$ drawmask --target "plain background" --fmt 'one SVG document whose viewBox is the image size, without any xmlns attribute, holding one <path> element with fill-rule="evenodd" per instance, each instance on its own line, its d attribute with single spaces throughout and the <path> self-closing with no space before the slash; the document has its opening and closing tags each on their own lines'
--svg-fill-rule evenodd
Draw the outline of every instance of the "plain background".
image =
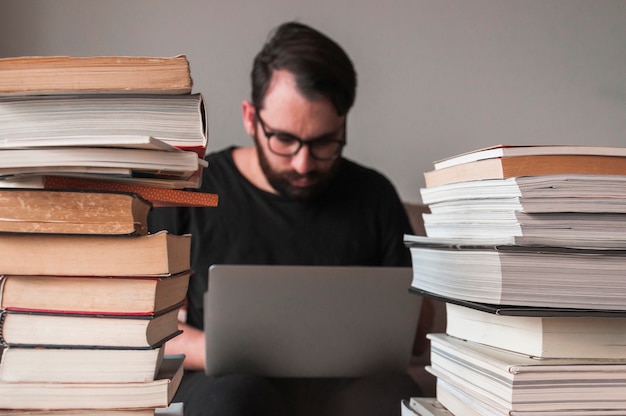
<svg viewBox="0 0 626 416">
<path fill-rule="evenodd" d="M 358 100 L 349 118 L 347 156 L 385 173 L 395 184 L 404 201 L 420 202 L 419 188 L 423 186 L 423 172 L 431 169 L 434 161 L 454 154 L 501 143 L 515 144 L 562 143 L 626 146 L 626 1 L 612 0 L 379 0 L 54 0 L 0 0 L 0 57 L 31 55 L 124 55 L 169 56 L 185 53 L 190 60 L 195 92 L 202 92 L 207 102 L 210 134 L 209 150 L 218 150 L 230 144 L 250 144 L 241 124 L 241 101 L 249 97 L 249 76 L 252 60 L 272 28 L 287 20 L 297 20 L 320 29 L 340 43 L 352 57 L 359 76 Z"/>
</svg>

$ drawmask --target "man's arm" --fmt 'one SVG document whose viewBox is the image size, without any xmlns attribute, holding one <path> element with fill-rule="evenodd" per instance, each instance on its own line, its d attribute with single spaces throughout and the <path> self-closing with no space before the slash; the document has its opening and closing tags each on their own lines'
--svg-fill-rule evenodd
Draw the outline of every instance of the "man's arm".
<svg viewBox="0 0 626 416">
<path fill-rule="evenodd" d="M 165 345 L 165 354 L 185 354 L 184 368 L 188 370 L 204 370 L 205 364 L 205 341 L 204 332 L 196 328 L 184 323 L 179 323 L 179 329 L 183 330 L 183 333 L 168 341 Z"/>
</svg>

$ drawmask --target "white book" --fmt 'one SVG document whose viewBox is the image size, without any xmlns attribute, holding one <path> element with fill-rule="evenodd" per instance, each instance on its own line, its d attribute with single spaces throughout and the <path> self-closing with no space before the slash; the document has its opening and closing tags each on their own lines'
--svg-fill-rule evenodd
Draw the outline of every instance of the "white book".
<svg viewBox="0 0 626 416">
<path fill-rule="evenodd" d="M 545 155 L 588 155 L 611 156 L 626 156 L 626 147 L 595 146 L 575 145 L 513 145 L 501 144 L 464 153 L 437 161 L 434 164 L 435 169 L 441 169 L 466 163 L 481 160 L 503 157 Z"/>
</svg>

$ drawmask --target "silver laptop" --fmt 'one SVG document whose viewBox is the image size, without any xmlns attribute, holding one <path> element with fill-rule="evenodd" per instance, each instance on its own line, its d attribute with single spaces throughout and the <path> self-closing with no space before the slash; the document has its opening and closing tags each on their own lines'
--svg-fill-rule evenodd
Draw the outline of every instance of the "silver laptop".
<svg viewBox="0 0 626 416">
<path fill-rule="evenodd" d="M 272 377 L 351 377 L 390 371 L 405 372 L 408 367 L 422 301 L 422 297 L 408 292 L 412 278 L 411 268 L 302 266 L 215 265 L 209 269 L 208 291 L 205 295 L 206 371 L 207 375 L 219 375 L 231 373 L 246 373 Z"/>
</svg>

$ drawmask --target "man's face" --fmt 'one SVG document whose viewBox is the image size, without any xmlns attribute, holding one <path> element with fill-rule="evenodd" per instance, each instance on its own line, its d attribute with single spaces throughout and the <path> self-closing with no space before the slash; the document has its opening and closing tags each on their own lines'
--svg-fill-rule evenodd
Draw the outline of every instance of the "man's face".
<svg viewBox="0 0 626 416">
<path fill-rule="evenodd" d="M 284 133 L 301 139 L 305 142 L 322 139 L 345 140 L 345 117 L 338 116 L 332 103 L 326 99 L 310 100 L 301 95 L 295 86 L 295 80 L 288 71 L 275 71 L 262 108 L 259 112 L 263 125 L 257 120 L 255 124 L 254 137 L 261 168 L 271 186 L 280 194 L 296 200 L 311 200 L 321 193 L 332 180 L 340 164 L 340 158 L 329 160 L 318 160 L 312 156 L 310 146 L 303 145 L 294 156 L 280 156 L 271 151 L 269 141 L 263 131 L 263 126 L 268 133 Z"/>
</svg>

